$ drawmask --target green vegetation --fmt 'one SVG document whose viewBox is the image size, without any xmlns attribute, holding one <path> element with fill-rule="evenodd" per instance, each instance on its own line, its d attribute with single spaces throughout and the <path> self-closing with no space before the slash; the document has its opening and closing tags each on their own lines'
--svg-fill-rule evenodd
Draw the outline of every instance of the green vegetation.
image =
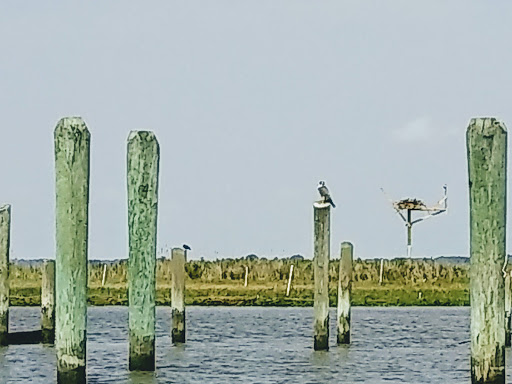
<svg viewBox="0 0 512 384">
<path fill-rule="evenodd" d="M 313 273 L 311 260 L 276 259 L 272 260 L 249 258 L 225 259 L 214 261 L 191 261 L 186 264 L 187 277 L 186 305 L 289 306 L 313 306 Z M 433 305 L 469 305 L 469 264 L 449 264 L 439 263 L 429 259 L 396 259 L 384 262 L 383 284 L 379 285 L 380 260 L 359 260 L 354 261 L 352 305 L 382 306 Z M 89 266 L 89 285 L 88 300 L 91 305 L 127 305 L 127 263 L 125 259 L 114 263 L 108 262 L 105 285 L 102 285 L 104 262 L 92 262 Z M 37 266 L 12 263 L 10 272 L 11 282 L 10 305 L 40 305 L 41 269 Z M 170 260 L 159 259 L 157 263 L 157 305 L 169 305 L 171 296 L 170 287 Z M 335 306 L 336 301 L 339 260 L 332 260 L 329 267 L 329 295 L 331 306 Z M 294 269 L 290 296 L 286 298 L 286 288 L 290 267 L 293 263 Z M 249 269 L 248 286 L 244 288 L 245 266 Z"/>
</svg>

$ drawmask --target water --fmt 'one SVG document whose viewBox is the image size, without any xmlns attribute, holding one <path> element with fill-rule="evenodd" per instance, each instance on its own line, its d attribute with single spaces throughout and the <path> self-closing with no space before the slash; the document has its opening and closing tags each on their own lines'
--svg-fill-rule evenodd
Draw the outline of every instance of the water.
<svg viewBox="0 0 512 384">
<path fill-rule="evenodd" d="M 90 307 L 88 314 L 87 372 L 89 383 L 335 383 L 470 383 L 469 308 L 352 308 L 352 344 L 347 347 L 336 347 L 335 311 L 331 309 L 330 352 L 313 352 L 312 323 L 312 308 L 287 308 L 187 307 L 187 343 L 183 346 L 172 346 L 170 339 L 170 309 L 162 307 L 157 309 L 157 371 L 153 373 L 129 373 L 128 368 L 127 307 Z M 56 361 L 54 348 L 40 345 L 0 346 L 0 383 L 45 383 L 56 382 Z M 39 308 L 15 308 L 11 309 L 10 327 L 12 331 L 36 329 L 39 324 Z M 510 366 L 511 358 L 508 353 L 506 366 Z M 512 375 L 508 374 L 508 382 L 512 382 Z"/>
</svg>

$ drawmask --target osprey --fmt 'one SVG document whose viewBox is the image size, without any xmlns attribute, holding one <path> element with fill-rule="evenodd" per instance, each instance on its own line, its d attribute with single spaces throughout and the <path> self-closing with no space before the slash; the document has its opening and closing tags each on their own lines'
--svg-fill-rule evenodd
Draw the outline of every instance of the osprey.
<svg viewBox="0 0 512 384">
<path fill-rule="evenodd" d="M 323 199 L 323 203 L 330 203 L 334 209 L 336 207 L 333 201 L 330 196 L 329 191 L 325 184 L 325 181 L 319 181 L 318 190 L 320 194 Z"/>
</svg>

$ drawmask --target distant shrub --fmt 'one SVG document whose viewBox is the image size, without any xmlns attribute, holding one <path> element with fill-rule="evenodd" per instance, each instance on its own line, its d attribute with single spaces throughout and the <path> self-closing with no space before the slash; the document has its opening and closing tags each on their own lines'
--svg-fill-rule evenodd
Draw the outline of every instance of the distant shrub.
<svg viewBox="0 0 512 384">
<path fill-rule="evenodd" d="M 295 255 L 287 259 L 278 259 L 268 260 L 251 254 L 243 258 L 208 261 L 193 260 L 186 263 L 185 268 L 188 278 L 192 280 L 207 283 L 227 281 L 243 281 L 245 277 L 245 266 L 249 269 L 248 280 L 253 281 L 275 283 L 287 279 L 289 275 L 290 265 L 294 265 L 293 281 L 294 285 L 310 285 L 313 281 L 313 261 L 304 259 L 301 255 Z M 402 259 L 384 260 L 383 279 L 385 284 L 392 283 L 404 286 L 415 286 L 419 284 L 468 284 L 469 280 L 469 264 L 441 264 L 429 259 Z M 101 286 L 104 266 L 107 265 L 106 274 L 106 286 L 125 286 L 127 282 L 127 260 L 122 260 L 107 263 L 101 262 L 89 264 L 88 273 L 89 285 L 96 286 Z M 13 262 L 10 266 L 10 278 L 12 286 L 25 287 L 36 287 L 41 285 L 41 270 L 39 266 L 34 266 Z M 368 260 L 356 259 L 353 265 L 353 281 L 359 284 L 366 285 L 378 283 L 380 272 L 380 259 Z M 158 259 L 156 268 L 157 278 L 157 284 L 169 285 L 171 280 L 171 262 L 167 259 Z M 339 268 L 339 260 L 331 260 L 329 267 L 329 277 L 332 284 L 337 281 Z"/>
</svg>

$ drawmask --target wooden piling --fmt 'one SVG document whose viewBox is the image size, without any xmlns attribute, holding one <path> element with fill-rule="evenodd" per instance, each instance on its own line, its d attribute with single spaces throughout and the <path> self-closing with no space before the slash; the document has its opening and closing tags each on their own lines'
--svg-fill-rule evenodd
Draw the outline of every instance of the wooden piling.
<svg viewBox="0 0 512 384">
<path fill-rule="evenodd" d="M 8 345 L 22 345 L 35 344 L 39 344 L 43 342 L 42 335 L 42 330 L 35 330 L 31 331 L 24 331 L 10 332 L 8 335 Z"/>
<path fill-rule="evenodd" d="M 102 287 L 104 286 L 106 277 L 107 264 L 105 262 L 104 266 L 102 280 Z"/>
<path fill-rule="evenodd" d="M 383 281 L 383 269 L 384 259 L 381 259 L 380 266 L 379 281 L 379 285 L 382 285 Z"/>
<path fill-rule="evenodd" d="M 290 265 L 290 269 L 288 282 L 287 286 L 286 295 L 288 297 L 290 292 L 292 277 L 293 276 L 294 264 Z"/>
<path fill-rule="evenodd" d="M 506 255 L 506 195 L 507 135 L 505 125 L 493 118 L 476 118 L 471 120 L 467 132 L 467 145 L 469 184 L 470 222 L 470 253 L 471 259 L 470 274 L 471 328 L 471 369 L 472 383 L 505 383 L 505 322 L 504 281 L 502 270 Z"/>
<path fill-rule="evenodd" d="M 511 315 L 512 301 L 511 288 L 512 290 L 511 277 L 512 271 L 509 273 L 505 273 L 505 346 L 510 348 L 511 344 Z"/>
<path fill-rule="evenodd" d="M 171 335 L 173 343 L 184 343 L 186 338 L 185 317 L 185 273 L 186 253 L 187 252 L 180 248 L 172 248 L 171 275 L 172 275 L 171 288 L 171 312 L 172 318 L 171 323 Z"/>
<path fill-rule="evenodd" d="M 41 300 L 41 326 L 43 343 L 50 344 L 54 344 L 55 334 L 55 260 L 45 260 L 43 264 L 42 271 Z"/>
<path fill-rule="evenodd" d="M 146 131 L 132 131 L 128 137 L 127 156 L 128 219 L 129 227 L 129 256 L 128 275 L 129 297 L 129 370 L 153 371 L 155 367 L 155 294 L 157 219 L 159 156 L 159 146 L 154 133 Z"/>
<path fill-rule="evenodd" d="M 247 287 L 248 283 L 248 266 L 245 266 L 245 274 L 244 287 Z"/>
<path fill-rule="evenodd" d="M 353 256 L 353 245 L 349 242 L 343 242 L 341 245 L 341 251 L 339 271 L 338 296 L 337 309 L 337 344 L 350 344 L 350 329 L 351 307 L 352 270 Z"/>
<path fill-rule="evenodd" d="M 314 203 L 314 350 L 329 350 L 329 298 L 328 294 L 330 245 L 330 205 L 323 203 Z"/>
<path fill-rule="evenodd" d="M 9 280 L 9 267 L 10 237 L 11 209 L 10 205 L 7 204 L 0 207 L 0 346 L 4 345 L 8 345 L 9 317 L 9 291 L 10 287 Z"/>
<path fill-rule="evenodd" d="M 88 227 L 90 134 L 83 120 L 78 117 L 62 118 L 58 123 L 54 132 L 55 148 L 56 196 L 56 250 L 55 279 L 55 344 L 57 355 L 57 383 L 86 383 L 86 340 L 87 318 L 87 283 Z"/>
</svg>

